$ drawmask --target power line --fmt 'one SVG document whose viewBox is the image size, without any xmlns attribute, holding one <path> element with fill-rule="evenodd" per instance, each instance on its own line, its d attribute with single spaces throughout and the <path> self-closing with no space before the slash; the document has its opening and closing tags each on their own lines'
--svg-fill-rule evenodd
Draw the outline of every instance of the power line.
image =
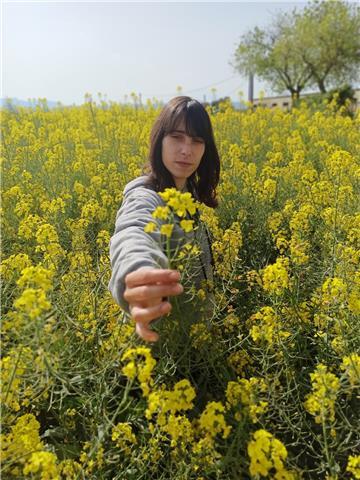
<svg viewBox="0 0 360 480">
<path fill-rule="evenodd" d="M 230 91 L 230 92 L 225 95 L 224 96 L 224 97 L 229 96 L 236 91 L 239 91 L 241 89 L 241 85 L 240 85 L 236 87 Z"/>
<path fill-rule="evenodd" d="M 223 80 L 213 83 L 209 84 L 205 86 L 192 89 L 188 89 L 181 93 L 190 93 L 202 90 L 222 84 L 228 81 L 237 77 L 238 77 L 238 75 L 234 75 L 232 76 L 227 78 Z M 170 93 L 154 94 L 146 93 L 142 93 L 142 95 L 149 97 L 163 97 L 170 96 L 174 95 L 174 91 Z"/>
</svg>

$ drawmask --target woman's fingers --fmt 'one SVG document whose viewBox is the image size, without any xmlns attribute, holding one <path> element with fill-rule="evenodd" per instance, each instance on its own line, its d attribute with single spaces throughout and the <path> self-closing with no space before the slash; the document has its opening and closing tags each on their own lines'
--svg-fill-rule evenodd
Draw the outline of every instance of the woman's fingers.
<svg viewBox="0 0 360 480">
<path fill-rule="evenodd" d="M 152 306 L 144 307 L 137 305 L 131 307 L 130 312 L 132 317 L 136 323 L 136 331 L 140 337 L 147 341 L 153 342 L 157 341 L 159 337 L 157 333 L 152 331 L 149 327 L 151 321 L 157 318 L 170 312 L 171 308 L 171 304 L 168 302 L 162 302 Z"/>
<path fill-rule="evenodd" d="M 136 323 L 136 332 L 144 341 L 149 342 L 154 342 L 158 341 L 159 337 L 159 335 L 158 334 L 147 327 L 140 323 Z"/>
<path fill-rule="evenodd" d="M 133 319 L 137 322 L 144 324 L 149 324 L 151 321 L 156 319 L 163 315 L 168 314 L 172 307 L 169 302 L 161 302 L 155 305 L 149 306 L 132 305 L 130 309 L 130 313 Z"/>
<path fill-rule="evenodd" d="M 147 267 L 142 267 L 137 270 L 128 274 L 125 279 L 125 281 L 127 288 L 131 288 L 148 284 L 165 283 L 163 284 L 178 282 L 180 279 L 180 272 L 175 270 L 165 269 L 159 269 Z"/>
<path fill-rule="evenodd" d="M 167 297 L 180 294 L 184 291 L 182 285 L 178 283 L 180 280 L 180 272 L 175 270 L 157 269 L 149 267 L 143 267 L 128 274 L 125 279 L 126 288 L 124 294 L 124 298 L 129 304 L 129 310 L 132 317 L 136 323 L 136 331 L 138 335 L 146 341 L 155 342 L 159 337 L 157 333 L 152 331 L 150 327 L 150 322 L 170 312 L 171 308 L 171 304 L 167 301 Z"/>
<path fill-rule="evenodd" d="M 183 286 L 177 283 L 170 283 L 172 284 L 150 285 L 143 285 L 135 287 L 127 287 L 124 293 L 124 299 L 130 304 L 137 302 L 145 302 L 160 297 L 160 298 L 165 297 L 182 294 L 183 290 Z"/>
</svg>

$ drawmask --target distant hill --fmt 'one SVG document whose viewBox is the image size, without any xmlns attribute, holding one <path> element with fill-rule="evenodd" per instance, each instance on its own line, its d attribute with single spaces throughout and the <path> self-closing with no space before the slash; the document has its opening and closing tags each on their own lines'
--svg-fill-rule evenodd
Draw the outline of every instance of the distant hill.
<svg viewBox="0 0 360 480">
<path fill-rule="evenodd" d="M 0 98 L 0 107 L 7 108 L 11 108 L 11 106 L 16 107 L 16 106 L 29 107 L 34 107 L 38 104 L 42 104 L 44 102 L 40 99 L 33 99 L 25 101 L 26 100 L 19 99 L 15 97 L 11 98 L 8 97 L 4 98 Z M 54 108 L 58 106 L 58 102 L 47 100 L 46 102 L 49 109 Z"/>
<path fill-rule="evenodd" d="M 241 103 L 238 101 L 231 101 L 232 105 L 233 105 L 234 109 L 241 110 L 247 110 L 248 108 L 245 104 Z"/>
<path fill-rule="evenodd" d="M 7 97 L 5 98 L 0 98 L 0 108 L 6 108 L 10 109 L 14 107 L 19 107 L 19 106 L 23 107 L 32 108 L 39 104 L 43 105 L 44 99 L 36 99 L 24 100 L 13 97 L 11 98 Z M 240 110 L 246 110 L 247 108 L 246 106 L 238 101 L 231 101 L 234 108 Z M 49 109 L 51 109 L 59 106 L 59 102 L 48 100 L 45 101 Z M 70 106 L 66 105 L 62 104 L 62 106 Z M 146 105 L 143 106 L 146 108 Z M 74 106 L 75 104 L 71 105 Z"/>
</svg>

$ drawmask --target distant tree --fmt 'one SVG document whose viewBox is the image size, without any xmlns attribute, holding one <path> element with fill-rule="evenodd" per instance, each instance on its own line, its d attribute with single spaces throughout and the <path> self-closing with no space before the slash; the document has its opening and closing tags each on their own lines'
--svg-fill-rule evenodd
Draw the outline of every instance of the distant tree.
<svg viewBox="0 0 360 480">
<path fill-rule="evenodd" d="M 202 104 L 204 107 L 211 106 L 212 111 L 213 113 L 221 111 L 224 105 L 231 104 L 231 100 L 229 96 L 226 96 L 210 102 L 202 102 Z"/>
<path fill-rule="evenodd" d="M 257 27 L 252 31 L 247 32 L 242 38 L 234 56 L 234 61 L 230 63 L 241 73 L 247 75 L 251 73 L 256 75 L 261 79 L 267 81 L 275 92 L 281 93 L 285 90 L 290 91 L 293 100 L 299 97 L 300 93 L 307 85 L 311 77 L 311 73 L 309 67 L 303 63 L 298 53 L 290 47 L 294 35 L 295 17 L 286 15 L 281 12 L 266 31 Z"/>
<path fill-rule="evenodd" d="M 270 84 L 272 89 L 279 94 L 288 89 L 294 102 L 298 99 L 302 90 L 317 85 L 321 93 L 326 91 L 326 83 L 330 86 L 340 83 L 351 83 L 359 72 L 360 60 L 360 10 L 357 5 L 348 4 L 339 0 L 315 1 L 306 6 L 299 14 L 295 8 L 291 15 L 282 13 L 278 14 L 270 26 L 265 30 L 257 27 L 243 35 L 230 64 L 239 72 L 246 75 L 253 73 Z"/>
<path fill-rule="evenodd" d="M 305 8 L 301 14 L 296 16 L 296 41 L 295 47 L 303 62 L 309 69 L 311 73 L 311 86 L 316 85 L 322 93 L 326 93 L 331 86 L 335 87 L 345 83 L 350 84 L 354 81 L 358 81 L 360 72 L 360 9 L 358 5 L 345 3 L 341 1 L 314 1 L 312 5 Z"/>
</svg>

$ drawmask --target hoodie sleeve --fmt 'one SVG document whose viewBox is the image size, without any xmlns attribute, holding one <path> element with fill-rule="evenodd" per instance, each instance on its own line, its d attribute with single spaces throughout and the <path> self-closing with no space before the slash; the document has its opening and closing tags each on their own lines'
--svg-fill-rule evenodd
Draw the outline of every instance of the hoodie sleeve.
<svg viewBox="0 0 360 480">
<path fill-rule="evenodd" d="M 160 245 L 160 234 L 158 231 L 149 233 L 144 232 L 144 228 L 150 221 L 158 223 L 151 215 L 157 206 L 163 206 L 161 198 L 153 191 L 149 189 L 140 187 L 132 190 L 125 196 L 122 204 L 116 215 L 115 231 L 109 242 L 110 252 L 110 260 L 112 272 L 108 288 L 117 304 L 121 306 L 127 314 L 129 311 L 129 306 L 123 297 L 125 289 L 125 278 L 127 274 L 145 266 L 156 268 L 169 268 L 169 262 Z"/>
</svg>

